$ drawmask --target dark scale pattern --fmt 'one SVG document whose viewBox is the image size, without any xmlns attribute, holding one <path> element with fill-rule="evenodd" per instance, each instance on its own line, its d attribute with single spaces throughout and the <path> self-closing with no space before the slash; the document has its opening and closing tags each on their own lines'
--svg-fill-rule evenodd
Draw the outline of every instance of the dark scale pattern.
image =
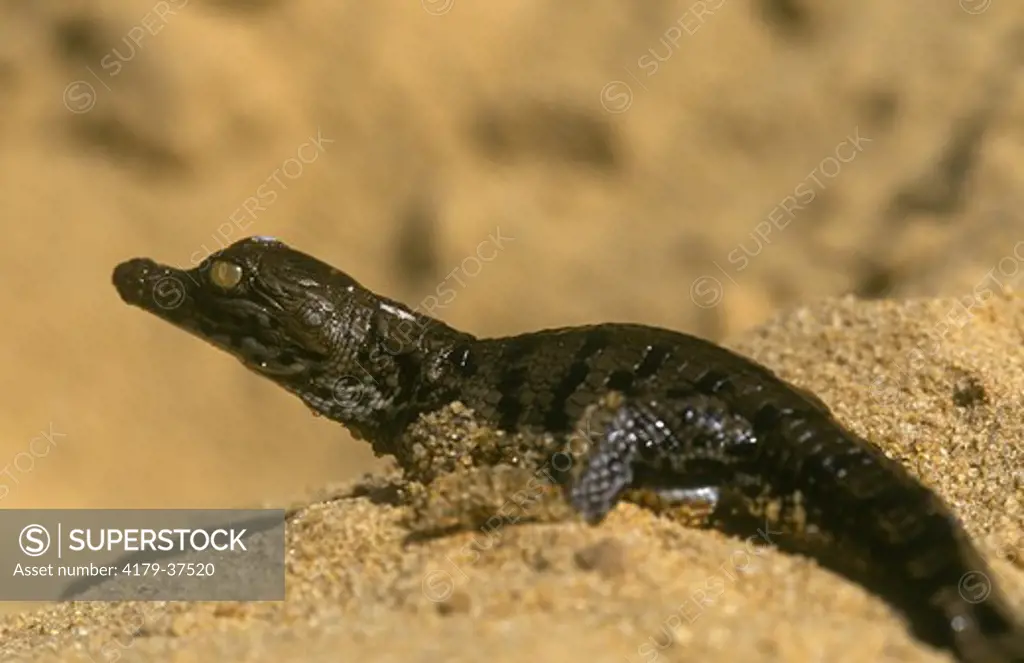
<svg viewBox="0 0 1024 663">
<path fill-rule="evenodd" d="M 700 394 L 666 404 L 657 404 L 645 398 L 631 401 L 614 392 L 599 401 L 599 408 L 589 413 L 588 429 L 596 434 L 597 448 L 590 453 L 583 470 L 571 487 L 571 502 L 587 521 L 596 524 L 603 519 L 626 490 L 636 486 L 635 469 L 645 469 L 654 491 L 669 495 L 682 485 L 681 477 L 699 477 L 719 483 L 739 470 L 742 462 L 751 460 L 757 440 L 749 420 L 730 413 L 723 402 Z M 715 486 L 683 486 L 688 490 Z"/>
<path fill-rule="evenodd" d="M 641 504 L 708 505 L 708 523 L 734 534 L 771 526 L 776 546 L 810 555 L 879 593 L 905 614 L 913 631 L 928 642 L 950 649 L 966 663 L 1024 663 L 1024 633 L 997 587 L 980 603 L 962 596 L 957 583 L 969 571 L 993 575 L 948 507 L 898 463 L 838 423 L 820 399 L 778 378 L 767 368 L 705 340 L 677 332 L 635 324 L 606 324 L 548 330 L 504 338 L 478 339 L 367 290 L 343 272 L 270 238 L 246 238 L 210 257 L 209 265 L 225 260 L 243 270 L 239 283 L 217 284 L 213 277 L 233 270 L 195 269 L 185 272 L 138 257 L 115 267 L 113 281 L 123 299 L 235 355 L 244 365 L 301 398 L 314 411 L 334 419 L 371 444 L 376 453 L 394 455 L 410 480 L 428 484 L 465 466 L 545 470 L 545 475 L 563 481 L 569 504 L 590 523 L 599 523 L 620 500 L 636 495 Z M 437 435 L 421 425 L 439 417 L 460 421 L 464 433 Z M 572 471 L 546 473 L 555 458 L 569 453 Z"/>
</svg>

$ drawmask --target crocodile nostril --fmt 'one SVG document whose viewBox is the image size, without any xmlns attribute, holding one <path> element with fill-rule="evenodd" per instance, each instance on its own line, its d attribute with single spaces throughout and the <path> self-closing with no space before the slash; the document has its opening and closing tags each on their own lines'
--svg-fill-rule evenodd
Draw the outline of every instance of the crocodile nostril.
<svg viewBox="0 0 1024 663">
<path fill-rule="evenodd" d="M 118 264 L 114 269 L 112 275 L 112 281 L 120 296 L 126 303 L 135 304 L 140 303 L 145 292 L 148 280 L 157 265 L 151 260 L 143 258 L 135 258 Z"/>
</svg>

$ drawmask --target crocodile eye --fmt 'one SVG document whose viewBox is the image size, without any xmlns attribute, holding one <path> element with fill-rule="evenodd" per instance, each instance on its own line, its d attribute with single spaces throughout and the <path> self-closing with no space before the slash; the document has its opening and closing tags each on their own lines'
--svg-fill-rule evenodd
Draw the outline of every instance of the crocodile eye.
<svg viewBox="0 0 1024 663">
<path fill-rule="evenodd" d="M 238 265 L 231 262 L 221 260 L 215 262 L 212 266 L 210 272 L 210 281 L 217 286 L 226 290 L 230 290 L 239 284 L 242 279 L 242 268 Z"/>
</svg>

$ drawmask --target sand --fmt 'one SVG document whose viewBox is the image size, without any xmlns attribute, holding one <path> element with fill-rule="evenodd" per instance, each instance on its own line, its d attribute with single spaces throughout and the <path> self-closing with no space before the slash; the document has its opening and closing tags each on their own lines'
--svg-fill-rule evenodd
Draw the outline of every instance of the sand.
<svg viewBox="0 0 1024 663">
<path fill-rule="evenodd" d="M 646 661 L 947 661 L 949 657 L 912 639 L 892 609 L 859 587 L 816 566 L 810 559 L 755 547 L 719 534 L 689 529 L 624 504 L 600 527 L 574 523 L 518 525 L 409 543 L 401 522 L 405 509 L 351 495 L 351 487 L 336 486 L 333 499 L 296 508 L 288 528 L 287 600 L 279 603 L 67 603 L 48 610 L 9 617 L 0 623 L 4 653 L 22 661 L 102 659 L 114 650 L 128 660 L 169 661 L 393 660 L 500 661 L 545 660 Z M 992 296 L 968 309 L 957 299 L 864 302 L 847 297 L 793 310 L 728 343 L 820 395 L 846 424 L 884 446 L 954 506 L 992 565 L 995 578 L 1019 608 L 1024 609 L 1024 447 L 1018 441 L 1024 433 L 1024 358 L 1019 351 L 1024 323 L 1024 297 Z M 702 593 L 713 601 L 702 605 L 694 598 Z"/>
</svg>

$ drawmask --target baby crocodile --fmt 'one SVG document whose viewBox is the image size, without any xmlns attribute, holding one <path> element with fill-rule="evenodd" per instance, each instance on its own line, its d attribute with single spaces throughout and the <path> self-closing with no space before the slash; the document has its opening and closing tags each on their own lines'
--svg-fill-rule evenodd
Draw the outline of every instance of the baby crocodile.
<svg viewBox="0 0 1024 663">
<path fill-rule="evenodd" d="M 365 288 L 344 272 L 272 238 L 250 237 L 215 253 L 194 269 L 182 270 L 139 257 L 116 266 L 112 279 L 123 301 L 144 309 L 236 356 L 245 366 L 295 394 L 314 411 L 341 423 L 381 455 L 393 455 L 411 479 L 426 483 L 466 463 L 554 469 L 545 475 L 554 478 L 574 511 L 591 524 L 599 523 L 619 501 L 640 493 L 663 505 L 707 507 L 709 525 L 738 534 L 766 521 L 786 534 L 776 545 L 809 554 L 873 590 L 903 612 L 916 635 L 970 663 L 1024 663 L 1024 631 L 997 587 L 981 602 L 963 594 L 963 578 L 994 577 L 960 523 L 943 501 L 872 443 L 843 427 L 820 400 L 788 383 L 763 366 L 705 340 L 669 330 L 634 324 L 606 324 L 545 330 L 502 338 L 480 339 Z M 505 448 L 452 447 L 443 439 L 436 448 L 404 441 L 412 423 L 459 402 L 479 423 L 507 436 Z"/>
</svg>

